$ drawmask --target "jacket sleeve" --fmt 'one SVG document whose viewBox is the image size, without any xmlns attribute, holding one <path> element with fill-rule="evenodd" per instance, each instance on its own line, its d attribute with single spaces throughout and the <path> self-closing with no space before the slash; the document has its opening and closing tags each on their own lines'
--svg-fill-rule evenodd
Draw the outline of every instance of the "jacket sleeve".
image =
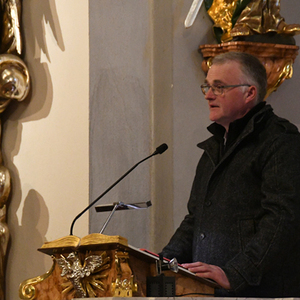
<svg viewBox="0 0 300 300">
<path fill-rule="evenodd" d="M 264 212 L 257 225 L 256 232 L 252 239 L 248 242 L 243 251 L 239 253 L 223 267 L 233 290 L 237 292 L 248 286 L 259 286 L 263 275 L 267 273 L 272 274 L 272 268 L 276 265 L 277 270 L 284 267 L 285 259 L 290 251 L 289 248 L 299 240 L 300 200 L 300 139 L 299 134 L 281 134 L 266 151 L 262 156 L 261 163 L 261 179 L 261 206 Z M 281 263 L 283 265 L 278 268 Z"/>
</svg>

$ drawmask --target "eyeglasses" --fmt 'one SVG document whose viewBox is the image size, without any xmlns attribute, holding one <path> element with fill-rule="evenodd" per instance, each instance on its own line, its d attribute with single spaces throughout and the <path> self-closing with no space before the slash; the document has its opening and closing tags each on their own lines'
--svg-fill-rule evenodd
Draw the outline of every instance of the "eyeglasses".
<svg viewBox="0 0 300 300">
<path fill-rule="evenodd" d="M 217 86 L 206 84 L 202 84 L 201 87 L 201 89 L 204 95 L 206 95 L 208 92 L 210 88 L 211 88 L 214 95 L 216 96 L 223 95 L 225 91 L 223 90 L 229 88 L 233 88 L 237 87 L 246 86 L 250 87 L 252 85 L 247 84 L 231 85 L 217 85 Z"/>
</svg>

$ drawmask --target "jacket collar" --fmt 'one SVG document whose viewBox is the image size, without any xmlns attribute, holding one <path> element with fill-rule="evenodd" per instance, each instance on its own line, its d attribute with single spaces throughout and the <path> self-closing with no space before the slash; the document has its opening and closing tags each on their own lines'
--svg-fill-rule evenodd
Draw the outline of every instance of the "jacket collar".
<svg viewBox="0 0 300 300">
<path fill-rule="evenodd" d="M 265 116 L 269 115 L 273 111 L 272 107 L 264 102 L 257 105 L 252 109 L 242 118 L 237 120 L 230 124 L 228 135 L 227 148 L 223 158 L 227 157 L 243 139 L 253 132 L 257 126 L 261 124 L 265 118 Z M 224 141 L 225 130 L 223 126 L 213 123 L 207 129 L 214 135 L 196 146 L 206 151 L 215 165 L 219 162 L 220 158 L 220 153 L 223 141 Z"/>
</svg>

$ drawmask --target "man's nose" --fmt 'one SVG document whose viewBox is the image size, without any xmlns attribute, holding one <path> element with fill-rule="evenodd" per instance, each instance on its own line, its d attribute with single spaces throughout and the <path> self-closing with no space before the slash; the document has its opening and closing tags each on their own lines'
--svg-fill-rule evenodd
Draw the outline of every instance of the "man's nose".
<svg viewBox="0 0 300 300">
<path fill-rule="evenodd" d="M 208 100 L 215 99 L 216 96 L 215 95 L 213 92 L 213 90 L 211 86 L 205 95 L 205 99 Z"/>
</svg>

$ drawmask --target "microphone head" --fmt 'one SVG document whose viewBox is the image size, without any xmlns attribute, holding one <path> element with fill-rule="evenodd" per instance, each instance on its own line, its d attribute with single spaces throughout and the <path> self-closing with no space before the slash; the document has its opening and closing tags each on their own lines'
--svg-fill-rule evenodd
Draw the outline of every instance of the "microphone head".
<svg viewBox="0 0 300 300">
<path fill-rule="evenodd" d="M 161 154 L 167 150 L 168 149 L 168 145 L 165 143 L 164 143 L 155 149 L 157 150 L 153 153 L 156 154 Z"/>
</svg>

